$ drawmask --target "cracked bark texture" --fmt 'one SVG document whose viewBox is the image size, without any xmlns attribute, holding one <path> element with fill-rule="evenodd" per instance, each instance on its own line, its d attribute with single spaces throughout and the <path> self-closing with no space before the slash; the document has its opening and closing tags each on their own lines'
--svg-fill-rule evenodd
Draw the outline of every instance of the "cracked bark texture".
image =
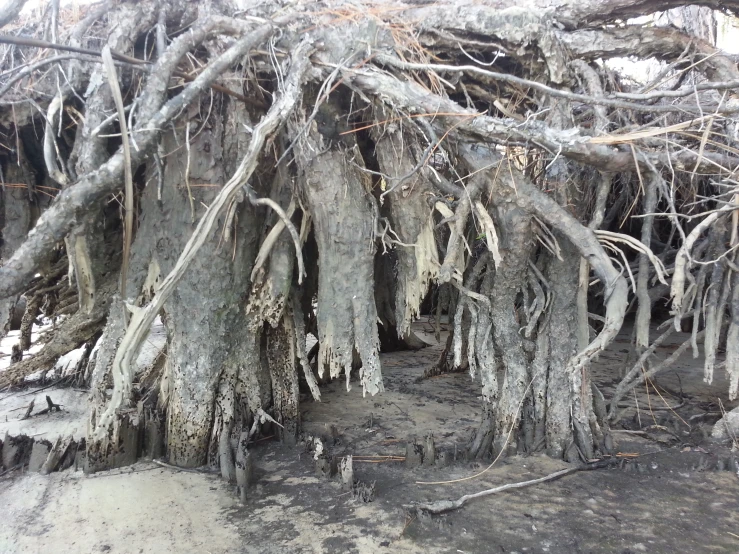
<svg viewBox="0 0 739 554">
<path fill-rule="evenodd" d="M 168 360 L 171 370 L 171 386 L 167 414 L 167 450 L 170 463 L 184 467 L 197 467 L 206 462 L 214 408 L 221 372 L 226 363 L 231 345 L 240 336 L 241 314 L 245 306 L 244 295 L 257 246 L 254 230 L 257 226 L 257 217 L 252 208 L 243 205 L 234 237 L 235 246 L 223 244 L 218 231 L 211 236 L 202 256 L 196 259 L 165 306 L 168 341 Z M 181 148 L 166 160 L 161 205 L 152 198 L 144 205 L 153 209 L 148 215 L 155 231 L 146 233 L 148 241 L 155 240 L 152 250 L 164 275 L 171 270 L 192 229 L 189 197 L 185 181 L 216 186 L 191 187 L 191 194 L 195 197 L 196 219 L 203 211 L 202 203 L 208 204 L 228 177 L 228 170 L 236 165 L 242 151 L 233 145 L 244 132 L 240 125 L 244 120 L 243 108 L 233 108 L 228 105 L 223 107 L 225 117 L 202 121 L 203 129 L 191 142 L 189 165 L 187 150 Z M 171 135 L 163 141 L 165 151 L 177 150 L 178 141 Z M 189 176 L 184 175 L 185 167 L 189 167 Z M 184 140 L 182 133 L 177 139 Z"/>
<path fill-rule="evenodd" d="M 18 247 L 26 238 L 32 224 L 32 209 L 33 185 L 35 178 L 32 174 L 21 148 L 15 160 L 9 159 L 9 163 L 3 169 L 4 176 L 7 182 L 27 186 L 0 187 L 0 257 L 3 261 L 8 259 Z M 16 317 L 15 311 L 18 295 L 0 300 L 0 338 L 4 337 L 9 330 L 12 318 Z"/>
</svg>

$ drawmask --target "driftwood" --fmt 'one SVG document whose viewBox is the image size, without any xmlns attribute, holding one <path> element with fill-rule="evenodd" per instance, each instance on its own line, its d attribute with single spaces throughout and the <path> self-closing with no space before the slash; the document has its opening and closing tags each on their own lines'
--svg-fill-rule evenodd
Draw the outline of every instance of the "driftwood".
<svg viewBox="0 0 739 554">
<path fill-rule="evenodd" d="M 550 481 L 582 471 L 598 469 L 610 466 L 612 461 L 605 461 L 580 466 L 563 469 L 545 476 L 538 478 L 521 482 L 510 483 L 463 496 L 456 500 L 444 500 L 426 504 L 419 504 L 405 507 L 433 514 L 439 514 L 461 508 L 469 501 L 509 490 L 523 488 Z"/>
</svg>

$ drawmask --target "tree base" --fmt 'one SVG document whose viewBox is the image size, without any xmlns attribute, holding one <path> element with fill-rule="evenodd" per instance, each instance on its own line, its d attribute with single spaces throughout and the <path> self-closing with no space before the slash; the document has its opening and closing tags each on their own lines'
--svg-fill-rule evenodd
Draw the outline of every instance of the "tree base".
<svg viewBox="0 0 739 554">
<path fill-rule="evenodd" d="M 156 410 L 144 409 L 140 402 L 138 407 L 134 409 L 120 410 L 116 413 L 116 419 L 103 438 L 88 437 L 86 444 L 86 455 L 84 465 L 84 473 L 91 473 L 123 467 L 134 464 L 139 458 L 144 457 L 155 459 L 161 457 L 164 451 L 164 423 Z"/>
</svg>

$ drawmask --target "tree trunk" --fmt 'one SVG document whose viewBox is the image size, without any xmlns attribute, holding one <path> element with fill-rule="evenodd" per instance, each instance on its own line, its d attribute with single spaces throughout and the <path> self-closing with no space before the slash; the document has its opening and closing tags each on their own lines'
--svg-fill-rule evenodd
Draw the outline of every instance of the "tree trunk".
<svg viewBox="0 0 739 554">
<path fill-rule="evenodd" d="M 359 377 L 364 392 L 373 395 L 383 390 L 383 386 L 378 351 L 377 313 L 374 294 L 375 218 L 369 180 L 356 166 L 349 163 L 345 145 L 335 142 L 327 142 L 324 136 L 312 130 L 296 148 L 301 190 L 311 214 L 319 253 L 319 271 L 317 320 L 320 346 L 318 362 L 320 376 L 328 367 L 331 378 L 336 378 L 344 371 L 348 389 L 354 350 L 358 354 L 362 364 Z M 362 160 L 359 150 L 354 146 L 355 159 Z"/>
<path fill-rule="evenodd" d="M 413 142 L 410 136 L 404 136 L 401 130 L 386 129 L 381 133 L 376 133 L 374 151 L 380 170 L 384 175 L 379 192 L 380 205 L 388 201 L 389 221 L 384 229 L 382 239 L 384 249 L 389 245 L 395 245 L 395 257 L 380 264 L 382 279 L 378 279 L 378 295 L 388 295 L 390 301 L 381 303 L 394 311 L 392 318 L 388 310 L 379 310 L 383 323 L 380 334 L 384 352 L 391 348 L 399 349 L 404 346 L 411 349 L 423 348 L 424 343 L 412 335 L 411 324 L 419 314 L 420 306 L 439 270 L 439 262 L 433 226 L 432 208 L 429 204 L 429 196 L 433 194 L 433 187 L 418 168 L 426 163 L 428 154 L 424 152 L 414 152 L 410 146 Z M 389 335 L 395 333 L 400 340 L 399 344 L 393 346 Z M 380 110 L 377 118 L 384 119 L 386 114 L 385 110 Z"/>
<path fill-rule="evenodd" d="M 221 423 L 234 421 L 235 404 L 231 398 L 241 382 L 248 383 L 247 390 L 263 391 L 269 384 L 261 375 L 258 336 L 243 327 L 249 278 L 257 246 L 257 230 L 261 228 L 260 218 L 254 209 L 243 204 L 237 207 L 231 242 L 224 242 L 222 227 L 212 235 L 202 255 L 195 260 L 164 308 L 164 319 L 167 330 L 167 359 L 164 397 L 166 401 L 167 437 L 166 452 L 170 463 L 184 467 L 201 466 L 208 461 L 216 411 Z M 127 289 L 133 302 L 155 294 L 160 277 L 172 269 L 196 221 L 238 163 L 248 140 L 244 135 L 242 123 L 249 120 L 243 108 L 233 104 L 219 106 L 224 116 L 189 122 L 193 132 L 169 133 L 163 137 L 161 151 L 170 152 L 162 172 L 162 182 L 146 188 L 141 200 L 143 209 L 134 246 Z M 251 409 L 262 408 L 270 394 L 266 392 L 253 394 L 247 403 Z M 97 364 L 103 373 L 111 360 L 99 354 Z M 124 330 L 121 326 L 116 333 L 109 329 L 111 343 L 116 343 Z M 88 452 L 95 449 L 95 441 L 89 440 Z M 158 178 L 153 168 L 150 173 L 152 181 Z M 247 366 L 247 376 L 238 371 Z M 215 437 L 223 430 L 218 426 Z M 240 352 L 242 360 L 233 355 Z"/>
<path fill-rule="evenodd" d="M 588 460 L 602 446 L 594 444 L 594 437 L 603 438 L 593 412 L 593 401 L 587 363 L 573 369 L 572 361 L 584 347 L 578 343 L 578 302 L 581 244 L 577 247 L 562 233 L 555 233 L 561 258 L 543 252 L 536 261 L 547 260 L 546 278 L 538 272 L 531 273 L 536 265 L 531 263 L 534 227 L 532 215 L 543 217 L 544 212 L 525 200 L 532 198 L 522 191 L 523 182 L 514 178 L 513 170 L 498 175 L 491 187 L 491 218 L 497 231 L 497 251 L 491 252 L 480 289 L 481 297 L 467 293 L 466 305 L 471 314 L 473 331 L 467 345 L 471 366 L 481 372 L 483 388 L 483 407 L 482 422 L 470 446 L 470 456 L 485 456 L 491 447 L 493 454 L 546 449 L 548 454 L 573 460 L 578 451 Z M 481 149 L 468 148 L 463 154 L 473 170 L 479 171 L 492 165 L 495 157 Z M 562 201 L 566 206 L 578 199 L 564 187 Z M 500 385 L 497 374 L 498 362 L 506 370 Z M 535 301 L 549 307 L 537 311 Z M 547 218 L 555 218 L 555 213 L 547 212 Z"/>
</svg>

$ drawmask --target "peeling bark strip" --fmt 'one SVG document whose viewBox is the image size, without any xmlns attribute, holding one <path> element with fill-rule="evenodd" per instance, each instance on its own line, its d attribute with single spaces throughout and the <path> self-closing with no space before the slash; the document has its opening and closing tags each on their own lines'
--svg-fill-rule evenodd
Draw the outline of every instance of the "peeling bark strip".
<svg viewBox="0 0 739 554">
<path fill-rule="evenodd" d="M 378 353 L 379 347 L 374 290 L 374 230 L 375 220 L 372 201 L 363 173 L 347 161 L 347 153 L 341 149 L 312 149 L 318 145 L 323 145 L 322 137 L 314 131 L 305 139 L 306 144 L 299 147 L 298 159 L 302 191 L 306 198 L 312 216 L 319 252 L 319 272 L 317 321 L 320 347 L 318 360 L 320 377 L 324 375 L 324 368 L 328 366 L 330 377 L 337 378 L 343 370 L 349 390 L 354 350 L 358 353 L 362 364 L 359 373 L 363 393 L 373 395 L 384 390 Z"/>
</svg>

